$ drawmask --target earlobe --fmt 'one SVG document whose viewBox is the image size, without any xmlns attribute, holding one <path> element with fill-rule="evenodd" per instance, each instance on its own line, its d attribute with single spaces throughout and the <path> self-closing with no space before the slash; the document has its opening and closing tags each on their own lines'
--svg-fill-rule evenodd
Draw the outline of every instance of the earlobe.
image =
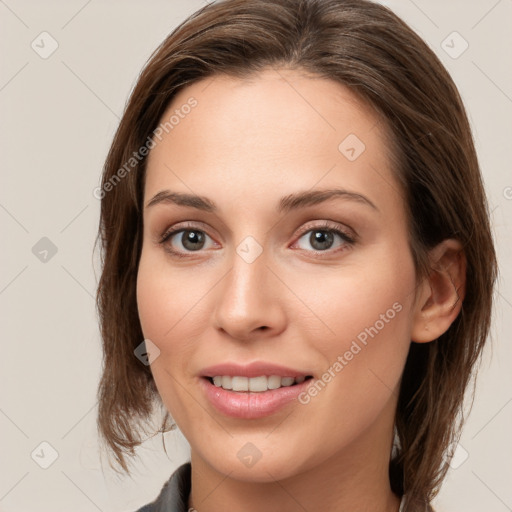
<svg viewBox="0 0 512 512">
<path fill-rule="evenodd" d="M 419 286 L 411 335 L 411 340 L 418 343 L 426 343 L 436 339 L 447 331 L 460 312 L 465 293 L 466 271 L 466 260 L 462 246 L 456 239 L 446 239 L 430 251 L 429 255 L 431 270 L 429 274 Z"/>
</svg>

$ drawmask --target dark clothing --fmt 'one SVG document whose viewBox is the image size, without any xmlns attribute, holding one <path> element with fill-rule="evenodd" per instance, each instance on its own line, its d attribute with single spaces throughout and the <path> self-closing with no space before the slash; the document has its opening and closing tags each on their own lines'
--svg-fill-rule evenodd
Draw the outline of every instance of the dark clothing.
<svg viewBox="0 0 512 512">
<path fill-rule="evenodd" d="M 188 512 L 188 502 L 191 486 L 191 464 L 189 462 L 182 465 L 173 473 L 168 481 L 164 485 L 158 497 L 152 502 L 140 508 L 137 512 Z"/>
</svg>

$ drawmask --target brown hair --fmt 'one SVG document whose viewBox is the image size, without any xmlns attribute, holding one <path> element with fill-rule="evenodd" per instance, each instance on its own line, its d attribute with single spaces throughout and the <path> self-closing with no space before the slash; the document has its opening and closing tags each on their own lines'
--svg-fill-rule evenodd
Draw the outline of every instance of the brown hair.
<svg viewBox="0 0 512 512">
<path fill-rule="evenodd" d="M 450 446 L 458 440 L 463 420 L 463 400 L 489 331 L 496 262 L 486 200 L 470 128 L 463 103 L 449 74 L 429 47 L 389 9 L 365 0 L 224 0 L 200 9 L 172 32 L 149 59 L 131 95 L 105 163 L 102 180 L 100 231 L 103 267 L 97 297 L 104 351 L 104 366 L 99 391 L 99 430 L 123 470 L 128 471 L 125 455 L 133 455 L 156 403 L 161 404 L 150 369 L 134 357 L 134 350 L 143 340 L 136 302 L 136 277 L 141 250 L 142 206 L 146 158 L 142 158 L 119 180 L 120 169 L 148 140 L 177 91 L 194 82 L 219 73 L 245 78 L 269 65 L 301 70 L 339 82 L 349 88 L 383 116 L 393 143 L 393 153 L 410 218 L 410 244 L 419 278 L 428 274 L 427 251 L 446 238 L 457 238 L 463 246 L 467 262 L 466 290 L 461 312 L 446 333 L 431 343 L 412 343 L 402 379 L 395 421 L 396 445 L 389 465 L 392 490 L 400 496 L 406 493 L 407 502 L 428 503 L 435 496 L 448 468 Z M 167 414 L 160 430 L 167 429 Z"/>
</svg>

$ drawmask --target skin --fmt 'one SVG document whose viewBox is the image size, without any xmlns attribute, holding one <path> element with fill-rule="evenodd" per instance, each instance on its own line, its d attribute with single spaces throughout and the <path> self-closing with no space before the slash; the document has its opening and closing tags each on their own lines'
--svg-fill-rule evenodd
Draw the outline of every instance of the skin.
<svg viewBox="0 0 512 512">
<path fill-rule="evenodd" d="M 432 254 L 440 269 L 434 278 L 418 281 L 409 245 L 405 204 L 388 158 L 385 127 L 373 111 L 343 85 L 296 70 L 267 69 L 248 79 L 219 76 L 187 86 L 175 97 L 163 119 L 194 96 L 198 105 L 158 142 L 149 155 L 144 195 L 144 232 L 137 286 L 139 314 L 144 334 L 161 350 L 151 366 L 160 397 L 191 446 L 192 487 L 189 505 L 200 511 L 294 511 L 298 510 L 398 512 L 400 499 L 390 489 L 388 470 L 398 390 L 411 340 L 427 343 L 445 331 L 458 313 L 452 280 L 463 294 L 464 263 L 456 241 L 445 241 Z M 266 361 L 298 369 L 318 379 L 345 353 L 360 333 L 375 324 L 395 303 L 402 309 L 305 405 L 295 401 L 268 417 L 248 420 L 224 416 L 211 405 L 199 386 L 200 370 L 215 363 Z M 302 190 L 340 188 L 365 196 L 375 207 L 345 196 L 278 215 L 276 206 L 282 197 Z M 212 213 L 164 202 L 148 206 L 152 198 L 163 190 L 204 195 L 216 203 L 219 211 Z M 204 246 L 195 251 L 184 244 L 180 232 L 165 244 L 159 243 L 163 234 L 187 220 L 206 237 Z M 335 234 L 331 245 L 322 250 L 309 237 L 326 221 L 357 239 L 352 245 Z M 351 133 L 365 144 L 365 150 L 352 162 L 337 147 Z M 251 264 L 235 251 L 248 235 L 255 239 L 263 251 Z M 262 455 L 251 468 L 243 464 L 236 454 L 250 441 Z M 165 247 L 179 251 L 184 257 L 173 256 Z"/>
</svg>

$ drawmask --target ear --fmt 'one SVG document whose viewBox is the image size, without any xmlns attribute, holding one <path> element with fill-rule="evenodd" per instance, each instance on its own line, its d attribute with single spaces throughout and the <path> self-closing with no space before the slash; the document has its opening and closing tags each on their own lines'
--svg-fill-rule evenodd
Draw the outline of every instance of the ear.
<svg viewBox="0 0 512 512">
<path fill-rule="evenodd" d="M 414 316 L 411 335 L 411 340 L 418 343 L 426 343 L 434 340 L 446 332 L 460 312 L 465 294 L 466 274 L 466 259 L 460 242 L 453 239 L 446 239 L 429 252 L 431 270 L 428 276 L 424 278 L 417 291 Z"/>
</svg>

